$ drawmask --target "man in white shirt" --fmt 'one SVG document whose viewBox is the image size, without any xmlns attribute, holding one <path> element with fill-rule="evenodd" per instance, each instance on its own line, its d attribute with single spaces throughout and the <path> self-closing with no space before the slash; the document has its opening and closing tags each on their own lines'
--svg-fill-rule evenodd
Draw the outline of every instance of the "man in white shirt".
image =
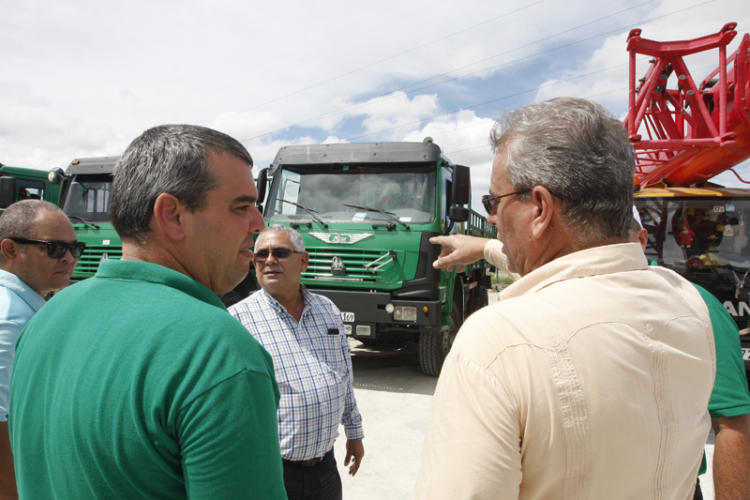
<svg viewBox="0 0 750 500">
<path fill-rule="evenodd" d="M 632 206 L 633 153 L 622 124 L 597 105 L 578 99 L 554 99 L 507 114 L 493 133 L 495 155 L 489 195 L 482 197 L 491 223 L 497 226 L 506 266 L 521 277 L 501 293 L 499 302 L 472 315 L 463 325 L 442 370 L 434 398 L 416 496 L 425 499 L 659 498 L 685 499 L 691 495 L 709 425 L 707 407 L 715 367 L 712 332 L 706 307 L 696 290 L 673 271 L 649 268 L 639 244 L 627 242 Z"/>
</svg>

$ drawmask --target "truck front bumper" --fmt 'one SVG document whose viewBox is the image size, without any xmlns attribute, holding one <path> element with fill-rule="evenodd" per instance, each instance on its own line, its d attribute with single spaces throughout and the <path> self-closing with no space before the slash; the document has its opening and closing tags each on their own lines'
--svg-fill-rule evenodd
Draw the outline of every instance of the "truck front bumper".
<svg viewBox="0 0 750 500">
<path fill-rule="evenodd" d="M 440 301 L 420 300 L 394 300 L 389 293 L 377 292 L 354 291 L 348 290 L 344 291 L 325 289 L 310 289 L 315 293 L 321 294 L 331 299 L 341 311 L 345 325 L 359 325 L 363 324 L 396 326 L 427 326 L 434 327 L 440 325 L 442 305 Z M 413 321 L 401 321 L 394 319 L 393 311 L 401 307 L 414 307 L 416 311 L 416 316 Z"/>
</svg>

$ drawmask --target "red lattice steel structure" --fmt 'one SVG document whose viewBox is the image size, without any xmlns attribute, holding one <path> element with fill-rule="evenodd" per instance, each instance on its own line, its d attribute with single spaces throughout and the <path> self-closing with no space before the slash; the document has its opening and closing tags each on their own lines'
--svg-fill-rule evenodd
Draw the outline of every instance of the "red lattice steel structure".
<svg viewBox="0 0 750 500">
<path fill-rule="evenodd" d="M 636 153 L 635 185 L 642 187 L 659 182 L 674 186 L 702 185 L 710 178 L 750 157 L 750 35 L 745 34 L 737 50 L 727 57 L 727 46 L 736 36 L 736 23 L 728 23 L 719 32 L 692 40 L 659 42 L 642 38 L 640 29 L 630 30 L 627 43 L 630 58 L 629 83 L 629 109 L 625 124 Z M 683 59 L 686 55 L 718 49 L 719 62 L 717 67 L 697 85 Z M 636 57 L 640 53 L 651 57 L 649 69 L 636 85 Z"/>
</svg>

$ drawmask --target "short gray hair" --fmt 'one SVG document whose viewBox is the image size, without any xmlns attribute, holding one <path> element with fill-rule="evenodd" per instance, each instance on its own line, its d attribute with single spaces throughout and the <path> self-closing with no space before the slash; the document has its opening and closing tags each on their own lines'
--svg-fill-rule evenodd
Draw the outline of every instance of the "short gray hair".
<svg viewBox="0 0 750 500">
<path fill-rule="evenodd" d="M 8 238 L 25 238 L 36 239 L 36 235 L 34 227 L 41 213 L 46 212 L 58 213 L 66 217 L 64 213 L 58 206 L 46 201 L 35 199 L 26 199 L 14 203 L 8 206 L 0 215 L 0 240 Z"/>
<path fill-rule="evenodd" d="M 289 236 L 293 249 L 298 252 L 305 252 L 305 244 L 303 239 L 299 232 L 288 226 L 275 224 L 267 227 L 262 231 L 260 232 L 256 241 L 256 245 L 261 236 L 266 233 L 285 233 Z"/>
<path fill-rule="evenodd" d="M 633 150 L 622 122 L 613 117 L 601 106 L 586 100 L 574 98 L 557 98 L 545 102 L 535 103 L 505 114 L 496 123 L 491 133 L 491 141 L 494 151 L 505 153 L 507 176 L 515 191 L 531 190 L 538 185 L 545 187 L 562 202 L 563 216 L 572 227 L 576 228 L 582 241 L 591 242 L 615 236 L 627 237 L 632 213 L 635 160 Z"/>
<path fill-rule="evenodd" d="M 208 152 L 227 153 L 245 161 L 252 167 L 252 159 L 245 147 L 233 138 L 223 133 L 204 127 L 189 125 L 162 125 L 146 130 L 130 144 L 118 162 L 115 168 L 110 207 L 111 222 L 121 238 L 134 238 L 148 232 L 155 200 L 161 193 L 169 193 L 178 199 L 192 211 L 202 209 L 205 203 L 206 193 L 217 186 L 215 177 L 210 170 L 206 156 Z"/>
</svg>

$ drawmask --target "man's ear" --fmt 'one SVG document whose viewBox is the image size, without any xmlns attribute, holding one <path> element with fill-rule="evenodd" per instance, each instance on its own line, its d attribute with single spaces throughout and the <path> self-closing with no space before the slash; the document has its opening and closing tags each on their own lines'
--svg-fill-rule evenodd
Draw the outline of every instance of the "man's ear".
<svg viewBox="0 0 750 500">
<path fill-rule="evenodd" d="M 531 198 L 535 211 L 532 220 L 532 236 L 536 239 L 541 238 L 549 228 L 551 228 L 555 219 L 557 218 L 559 209 L 559 202 L 550 192 L 545 186 L 535 186 L 532 191 Z"/>
<path fill-rule="evenodd" d="M 181 240 L 185 237 L 184 216 L 185 208 L 176 197 L 168 193 L 161 193 L 156 199 L 154 203 L 153 214 L 153 221 L 157 228 L 167 237 L 172 240 Z"/>
<path fill-rule="evenodd" d="M 309 263 L 309 254 L 306 250 L 301 254 L 301 258 L 302 268 L 301 272 L 305 272 Z"/>
<path fill-rule="evenodd" d="M 4 258 L 9 260 L 15 258 L 18 252 L 18 248 L 15 242 L 8 238 L 4 238 L 0 243 L 0 252 L 2 252 Z"/>
</svg>

